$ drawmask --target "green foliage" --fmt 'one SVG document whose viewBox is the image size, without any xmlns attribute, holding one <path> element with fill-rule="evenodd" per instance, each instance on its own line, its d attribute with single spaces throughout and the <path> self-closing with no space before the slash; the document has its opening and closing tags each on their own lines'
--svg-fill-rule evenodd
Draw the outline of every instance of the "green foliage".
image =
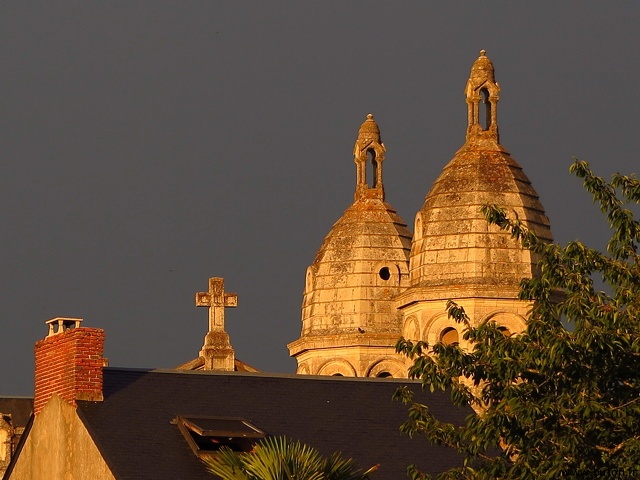
<svg viewBox="0 0 640 480">
<path fill-rule="evenodd" d="M 409 376 L 420 379 L 429 389 L 448 389 L 455 405 L 471 405 L 481 415 L 470 415 L 461 427 L 441 421 L 432 415 L 427 406 L 413 403 L 409 390 L 398 390 L 397 397 L 410 404 L 410 418 L 401 428 L 410 435 L 424 434 L 433 442 L 461 451 L 465 466 L 438 475 L 437 479 L 473 479 L 640 478 L 640 259 L 638 252 L 640 225 L 627 206 L 640 203 L 640 182 L 635 177 L 616 174 L 609 183 L 594 175 L 586 162 L 575 161 L 569 170 L 580 178 L 609 223 L 612 235 L 605 254 L 575 241 L 563 246 L 543 243 L 517 219 L 512 219 L 498 206 L 484 206 L 483 211 L 488 221 L 507 231 L 538 256 L 539 277 L 522 281 L 520 299 L 533 301 L 527 328 L 522 334 L 504 337 L 493 322 L 473 327 L 463 309 L 453 303 L 447 305 L 448 314 L 463 326 L 465 339 L 474 342 L 474 351 L 464 351 L 457 346 L 431 345 L 401 340 L 396 348 L 414 360 Z M 607 292 L 595 290 L 594 279 L 603 280 Z M 411 478 L 431 478 L 410 468 Z"/>
<path fill-rule="evenodd" d="M 376 466 L 363 473 L 351 459 L 343 459 L 339 453 L 335 453 L 326 458 L 313 448 L 300 442 L 290 442 L 284 437 L 269 437 L 259 442 L 251 452 L 243 453 L 235 452 L 225 446 L 220 450 L 217 456 L 204 460 L 210 472 L 220 477 L 224 480 L 364 480 L 369 478 L 369 474 L 378 468 Z"/>
</svg>

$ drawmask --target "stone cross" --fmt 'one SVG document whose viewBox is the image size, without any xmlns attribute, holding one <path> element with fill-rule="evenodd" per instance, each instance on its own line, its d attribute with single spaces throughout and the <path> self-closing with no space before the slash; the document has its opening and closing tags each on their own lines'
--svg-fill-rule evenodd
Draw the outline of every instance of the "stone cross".
<svg viewBox="0 0 640 480">
<path fill-rule="evenodd" d="M 204 344 L 199 356 L 204 360 L 203 369 L 208 370 L 233 371 L 235 367 L 235 354 L 229 340 L 229 335 L 225 330 L 224 315 L 226 307 L 237 307 L 237 295 L 233 293 L 225 293 L 223 278 L 214 277 L 209 279 L 209 292 L 198 292 L 195 296 L 196 307 L 209 307 L 209 329 L 205 337 Z"/>
<path fill-rule="evenodd" d="M 224 331 L 224 311 L 226 307 L 237 307 L 238 300 L 237 293 L 224 293 L 224 278 L 214 277 L 209 279 L 209 292 L 196 292 L 195 300 L 198 307 L 209 307 L 209 331 Z"/>
</svg>

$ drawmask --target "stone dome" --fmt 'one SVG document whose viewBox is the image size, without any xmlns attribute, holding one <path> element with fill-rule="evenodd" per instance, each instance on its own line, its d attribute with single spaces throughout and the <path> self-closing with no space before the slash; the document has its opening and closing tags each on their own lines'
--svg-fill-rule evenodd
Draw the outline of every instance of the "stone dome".
<svg viewBox="0 0 640 480">
<path fill-rule="evenodd" d="M 469 295 L 482 295 L 484 291 L 495 295 L 496 289 L 516 296 L 521 279 L 536 276 L 536 261 L 528 250 L 523 249 L 518 242 L 496 227 L 488 224 L 480 210 L 481 206 L 488 204 L 499 205 L 518 218 L 542 240 L 552 241 L 549 222 L 536 192 L 521 167 L 499 143 L 497 119 L 498 84 L 494 80 L 493 66 L 483 50 L 473 66 L 466 90 L 469 118 L 466 143 L 445 167 L 427 195 L 423 206 L 416 216 L 414 237 L 410 259 L 410 282 L 412 287 L 427 287 L 435 291 L 449 290 L 450 298 Z M 485 102 L 486 118 L 481 115 L 481 102 Z"/>
<path fill-rule="evenodd" d="M 300 338 L 289 345 L 290 354 L 298 360 L 298 373 L 359 376 L 406 376 L 403 360 L 396 358 L 394 346 L 401 333 L 401 316 L 395 305 L 395 297 L 408 287 L 408 263 L 412 236 L 405 223 L 385 200 L 382 171 L 385 153 L 378 126 L 371 114 L 361 126 L 354 148 L 354 160 L 356 164 L 356 185 L 353 204 L 349 206 L 325 238 L 312 264 L 307 268 L 302 309 L 302 329 Z M 367 165 L 370 161 L 372 178 L 367 178 Z"/>
<path fill-rule="evenodd" d="M 380 129 L 370 113 L 359 130 L 354 149 L 354 160 L 356 164 L 356 186 L 353 203 L 333 226 L 320 248 L 312 265 L 307 269 L 305 291 L 302 311 L 303 335 L 318 335 L 368 332 L 366 333 L 398 331 L 397 314 L 392 298 L 408 285 L 408 260 L 412 236 L 405 223 L 385 200 L 382 171 L 386 150 L 380 136 Z M 367 179 L 366 163 L 372 162 L 373 178 Z"/>
<path fill-rule="evenodd" d="M 325 335 L 366 332 L 370 333 L 399 332 L 399 322 L 393 299 L 408 283 L 408 259 L 411 242 L 411 234 L 406 225 L 389 204 L 378 198 L 362 198 L 355 201 L 334 225 L 321 246 L 312 265 L 308 267 L 302 313 L 302 335 Z"/>
</svg>

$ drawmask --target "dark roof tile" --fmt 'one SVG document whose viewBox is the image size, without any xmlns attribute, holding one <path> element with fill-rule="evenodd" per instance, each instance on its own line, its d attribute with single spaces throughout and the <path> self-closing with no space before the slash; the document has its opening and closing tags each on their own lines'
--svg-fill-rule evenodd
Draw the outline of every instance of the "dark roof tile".
<svg viewBox="0 0 640 480">
<path fill-rule="evenodd" d="M 418 383 L 405 380 L 348 378 L 215 372 L 149 371 L 106 368 L 104 375 L 105 400 L 101 402 L 78 402 L 78 413 L 117 479 L 183 478 L 193 480 L 211 478 L 172 421 L 177 415 L 198 416 L 242 417 L 270 436 L 285 436 L 305 442 L 326 454 L 340 450 L 345 457 L 352 457 L 365 469 L 378 463 L 382 466 L 373 478 L 393 480 L 404 478 L 407 465 L 414 463 L 426 471 L 436 473 L 460 463 L 460 458 L 455 451 L 432 445 L 422 437 L 411 439 L 399 432 L 399 427 L 407 418 L 407 407 L 390 399 L 399 384 L 408 384 L 439 418 L 460 423 L 472 411 L 453 407 L 446 393 L 423 393 Z"/>
<path fill-rule="evenodd" d="M 33 398 L 27 397 L 0 397 L 0 413 L 5 414 L 11 414 L 11 422 L 14 428 L 19 427 L 25 427 L 33 410 Z"/>
</svg>

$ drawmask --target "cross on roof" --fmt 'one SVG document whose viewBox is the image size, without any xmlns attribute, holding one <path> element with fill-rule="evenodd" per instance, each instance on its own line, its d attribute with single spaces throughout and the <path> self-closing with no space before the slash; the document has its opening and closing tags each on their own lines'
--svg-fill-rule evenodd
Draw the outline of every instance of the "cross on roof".
<svg viewBox="0 0 640 480">
<path fill-rule="evenodd" d="M 219 277 L 213 277 L 209 279 L 209 292 L 197 292 L 195 298 L 197 307 L 209 307 L 209 331 L 224 331 L 224 313 L 225 307 L 237 307 L 238 298 L 236 293 L 224 293 L 224 279 Z"/>
</svg>

